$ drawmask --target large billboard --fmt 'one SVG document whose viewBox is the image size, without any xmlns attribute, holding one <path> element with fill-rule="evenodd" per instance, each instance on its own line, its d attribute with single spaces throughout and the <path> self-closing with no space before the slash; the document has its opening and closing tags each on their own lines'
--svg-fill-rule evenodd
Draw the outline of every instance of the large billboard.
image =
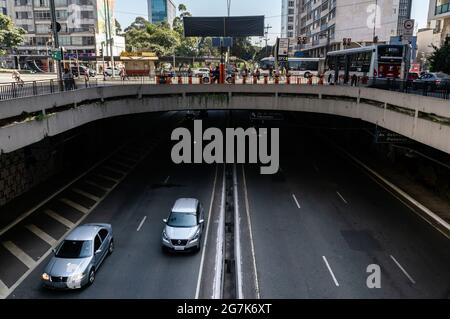
<svg viewBox="0 0 450 319">
<path fill-rule="evenodd" d="M 184 23 L 185 37 L 239 37 L 260 36 L 264 36 L 264 16 L 243 16 L 239 17 L 186 17 L 183 19 Z"/>
</svg>

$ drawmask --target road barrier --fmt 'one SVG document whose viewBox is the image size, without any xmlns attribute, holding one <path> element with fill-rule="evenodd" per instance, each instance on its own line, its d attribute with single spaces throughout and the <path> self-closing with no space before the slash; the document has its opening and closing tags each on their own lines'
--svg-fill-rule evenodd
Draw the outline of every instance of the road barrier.
<svg viewBox="0 0 450 319">
<path fill-rule="evenodd" d="M 88 81 L 81 79 L 67 80 L 63 81 L 53 80 L 47 80 L 24 82 L 19 82 L 0 84 L 0 100 L 9 100 L 33 96 L 46 95 L 66 91 L 79 90 L 87 88 L 119 85 L 134 84 L 150 85 L 154 84 L 163 85 L 192 85 L 211 84 L 215 83 L 210 76 L 196 76 L 185 74 L 179 74 L 175 76 L 163 75 L 127 77 L 126 79 L 114 78 L 101 79 L 93 78 Z M 239 76 L 236 74 L 232 74 L 227 82 L 227 85 L 270 85 L 274 84 L 297 85 L 321 85 L 369 87 L 385 90 L 420 95 L 450 100 L 450 83 L 439 84 L 414 81 L 405 81 L 390 79 L 384 79 L 361 77 L 356 80 L 345 83 L 343 78 L 336 83 L 325 81 L 324 76 L 312 76 L 308 77 L 291 75 L 283 76 L 277 75 L 273 78 L 264 73 L 262 81 L 257 75 L 251 75 L 251 80 L 247 82 L 247 76 Z"/>
</svg>

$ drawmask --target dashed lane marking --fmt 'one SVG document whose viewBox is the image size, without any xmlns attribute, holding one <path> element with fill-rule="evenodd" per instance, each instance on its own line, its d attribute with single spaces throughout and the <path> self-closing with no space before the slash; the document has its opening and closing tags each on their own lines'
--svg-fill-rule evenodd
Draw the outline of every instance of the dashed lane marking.
<svg viewBox="0 0 450 319">
<path fill-rule="evenodd" d="M 137 229 L 137 232 L 139 232 L 144 224 L 147 218 L 147 216 L 145 216 L 142 220 Z"/>
<path fill-rule="evenodd" d="M 337 191 L 336 194 L 337 192 L 337 194 L 340 198 L 345 204 L 349 204 L 348 203 L 344 197 L 340 194 L 341 193 Z"/>
<path fill-rule="evenodd" d="M 298 208 L 301 209 L 301 206 L 295 194 L 292 194 L 292 196 Z"/>
<path fill-rule="evenodd" d="M 84 191 L 77 188 L 70 189 L 73 191 L 73 192 L 83 196 L 90 199 L 94 201 L 99 201 L 100 199 L 100 197 L 96 196 Z"/>
<path fill-rule="evenodd" d="M 87 214 L 89 211 L 89 209 L 83 206 L 68 199 L 64 198 L 60 198 L 59 201 L 81 212 L 84 214 Z"/>
<path fill-rule="evenodd" d="M 56 243 L 56 239 L 55 239 L 45 232 L 36 226 L 37 225 L 29 224 L 31 225 L 26 225 L 25 228 L 46 242 L 51 246 L 52 246 Z"/>
<path fill-rule="evenodd" d="M 7 241 L 2 243 L 4 247 L 18 259 L 25 265 L 29 268 L 33 268 L 36 263 L 32 258 L 21 249 L 12 242 L 11 241 Z"/>
<path fill-rule="evenodd" d="M 327 258 L 324 256 L 323 255 L 323 259 L 325 263 L 327 268 L 328 268 L 328 272 L 329 271 L 336 286 L 339 287 L 339 283 L 336 278 L 332 269 L 329 263 L 328 262 Z"/>
<path fill-rule="evenodd" d="M 45 213 L 46 214 L 60 223 L 64 225 L 69 228 L 73 228 L 75 224 L 63 217 L 57 213 L 51 210 L 46 210 Z"/>
<path fill-rule="evenodd" d="M 403 273 L 410 281 L 412 284 L 416 284 L 415 280 L 413 279 L 401 264 L 391 255 L 390 258 L 391 256 L 391 258 L 394 262 L 400 269 Z"/>
</svg>

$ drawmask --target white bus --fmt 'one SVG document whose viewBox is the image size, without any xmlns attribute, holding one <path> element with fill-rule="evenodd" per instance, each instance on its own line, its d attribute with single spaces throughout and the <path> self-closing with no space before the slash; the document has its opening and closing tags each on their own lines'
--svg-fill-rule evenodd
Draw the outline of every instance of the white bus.
<svg viewBox="0 0 450 319">
<path fill-rule="evenodd" d="M 374 45 L 365 47 L 329 52 L 327 56 L 325 78 L 332 78 L 334 82 L 350 82 L 352 77 L 356 75 L 360 81 L 365 82 L 374 79 L 405 79 L 408 72 L 410 51 L 409 46 L 405 45 Z"/>
<path fill-rule="evenodd" d="M 289 57 L 287 67 L 290 75 L 294 76 L 303 77 L 307 78 L 312 75 L 317 77 L 322 69 L 325 62 L 325 58 L 305 58 Z M 261 74 L 268 74 L 270 70 L 275 70 L 275 58 L 273 57 L 262 59 L 259 64 L 261 70 Z"/>
</svg>

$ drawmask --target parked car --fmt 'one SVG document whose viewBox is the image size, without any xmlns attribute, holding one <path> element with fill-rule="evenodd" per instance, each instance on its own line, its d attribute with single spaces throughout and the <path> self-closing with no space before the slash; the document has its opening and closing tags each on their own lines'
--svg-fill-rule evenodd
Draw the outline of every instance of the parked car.
<svg viewBox="0 0 450 319">
<path fill-rule="evenodd" d="M 407 79 L 409 81 L 413 81 L 417 80 L 420 76 L 419 74 L 414 72 L 410 72 L 409 74 L 408 72 Z"/>
<path fill-rule="evenodd" d="M 73 230 L 54 251 L 54 255 L 45 268 L 41 276 L 41 281 L 45 287 L 55 289 L 78 289 L 94 283 L 96 273 L 106 257 L 114 251 L 114 244 L 113 231 L 111 225 L 105 224 L 87 224 L 78 227 Z"/>
<path fill-rule="evenodd" d="M 96 71 L 85 66 L 80 66 L 78 69 L 78 66 L 72 66 L 71 69 L 72 73 L 75 77 L 84 76 L 85 74 L 89 74 L 90 77 L 95 77 L 96 75 Z M 80 74 L 77 73 L 80 72 Z"/>
<path fill-rule="evenodd" d="M 449 82 L 450 78 L 450 75 L 440 72 L 436 73 L 425 73 L 421 75 L 418 79 L 413 81 L 413 88 L 416 89 L 426 89 L 430 91 L 434 91 L 434 90 L 442 88 L 442 86 Z"/>
<path fill-rule="evenodd" d="M 201 248 L 201 242 L 205 225 L 204 214 L 204 209 L 200 202 L 196 199 L 184 198 L 176 201 L 168 218 L 163 221 L 165 225 L 162 235 L 162 247 L 163 251 L 167 251 L 184 252 L 193 250 L 198 252 Z"/>
<path fill-rule="evenodd" d="M 111 77 L 113 74 L 113 68 L 111 67 L 109 67 L 105 69 L 104 74 L 106 76 L 107 76 Z M 116 68 L 114 68 L 115 77 L 116 76 L 118 76 L 120 71 L 120 69 Z"/>
</svg>

